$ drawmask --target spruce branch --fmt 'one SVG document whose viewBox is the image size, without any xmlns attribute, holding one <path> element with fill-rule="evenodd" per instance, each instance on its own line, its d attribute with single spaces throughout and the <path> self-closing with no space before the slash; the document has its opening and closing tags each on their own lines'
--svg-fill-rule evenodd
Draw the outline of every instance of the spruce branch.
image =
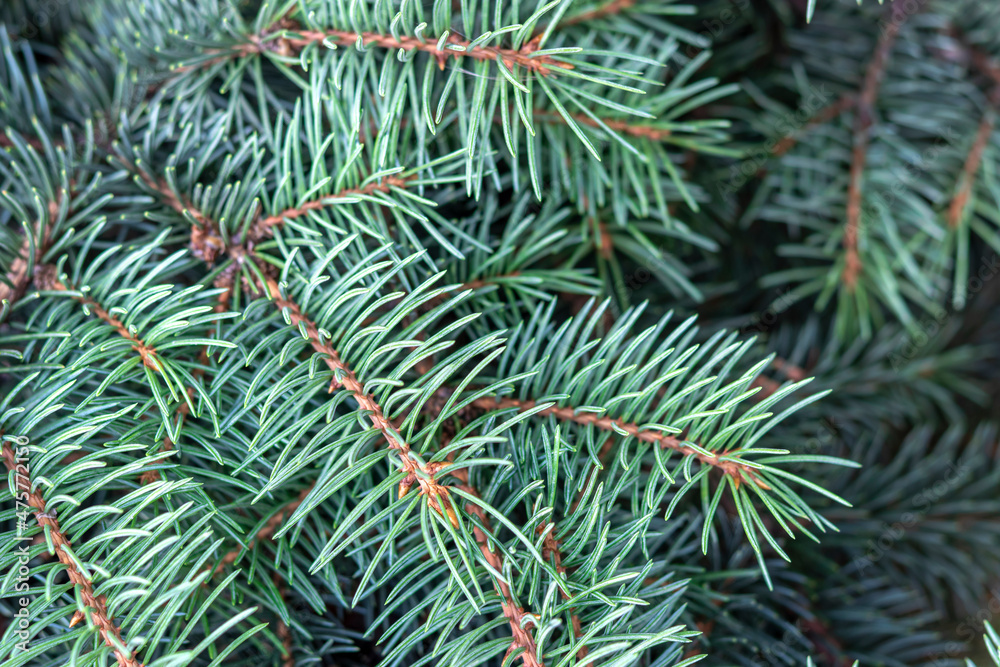
<svg viewBox="0 0 1000 667">
<path fill-rule="evenodd" d="M 590 10 L 562 19 L 559 23 L 560 26 L 568 26 L 577 25 L 594 21 L 600 19 L 617 15 L 635 6 L 638 0 L 610 0 L 602 5 Z"/>
<path fill-rule="evenodd" d="M 21 472 L 25 467 L 19 464 L 18 459 L 9 442 L 3 441 L 1 455 L 10 474 L 7 480 L 16 479 L 15 488 L 9 489 L 14 496 L 26 495 L 29 506 L 35 509 L 35 517 L 38 525 L 44 530 L 51 541 L 57 557 L 66 569 L 67 575 L 74 585 L 106 645 L 112 649 L 120 667 L 143 667 L 134 654 L 128 654 L 120 629 L 109 615 L 105 596 L 95 594 L 92 582 L 79 570 L 76 560 L 67 553 L 72 546 L 62 531 L 54 512 L 48 512 L 44 496 L 37 490 L 32 491 L 34 485 L 28 475 Z M 77 611 L 72 623 L 81 620 Z"/>
<path fill-rule="evenodd" d="M 449 464 L 439 462 L 419 463 L 410 454 L 410 447 L 383 412 L 382 407 L 368 394 L 352 370 L 341 359 L 338 351 L 323 341 L 317 326 L 304 314 L 296 303 L 284 295 L 276 282 L 269 278 L 262 281 L 258 277 L 257 286 L 288 318 L 291 324 L 304 330 L 314 350 L 324 356 L 324 361 L 334 374 L 329 391 L 343 388 L 351 393 L 374 427 L 381 432 L 390 449 L 399 453 L 400 469 L 405 475 L 399 486 L 399 496 L 403 497 L 414 483 L 419 485 L 421 494 L 427 497 L 429 506 L 447 519 L 454 528 L 460 527 L 449 488 L 437 480 L 438 473 Z M 525 667 L 542 667 L 531 632 L 524 628 L 523 622 L 526 612 L 514 602 L 507 582 L 495 579 L 493 583 L 502 599 L 501 604 L 504 616 L 508 618 L 514 642 L 511 649 L 524 649 L 520 655 Z M 484 529 L 489 532 L 489 521 L 483 509 L 475 503 L 469 501 L 465 506 L 466 511 L 478 518 L 482 527 L 473 525 L 474 537 L 487 563 L 497 572 L 504 572 L 502 556 L 491 549 L 489 539 Z M 457 469 L 450 473 L 463 482 L 457 488 L 474 497 L 479 497 L 478 493 L 469 483 L 466 469 Z"/>
<path fill-rule="evenodd" d="M 358 403 L 360 409 L 367 413 L 372 424 L 382 435 L 391 450 L 399 454 L 401 471 L 407 475 L 400 487 L 400 496 L 405 495 L 406 489 L 415 482 L 420 486 L 421 495 L 426 495 L 431 506 L 449 519 L 453 526 L 458 527 L 458 521 L 451 503 L 448 490 L 435 479 L 441 465 L 436 463 L 419 464 L 410 454 L 410 447 L 383 413 L 382 408 L 372 397 L 364 392 L 364 387 L 353 372 L 341 359 L 337 350 L 323 341 L 317 326 L 304 314 L 296 303 L 284 295 L 276 282 L 268 277 L 263 282 L 257 278 L 257 289 L 269 298 L 280 311 L 286 313 L 292 325 L 303 328 L 313 349 L 324 357 L 324 361 L 333 373 L 330 390 L 344 389 L 350 392 Z"/>
<path fill-rule="evenodd" d="M 845 263 L 842 278 L 848 291 L 853 292 L 863 269 L 858 247 L 861 233 L 862 197 L 863 182 L 871 131 L 875 123 L 875 106 L 879 90 L 899 31 L 908 14 L 900 9 L 896 17 L 896 6 L 890 6 L 887 10 L 890 20 L 878 39 L 875 52 L 866 69 L 863 85 L 857 100 L 853 131 L 853 142 L 847 199 L 847 219 L 844 232 Z"/>
<path fill-rule="evenodd" d="M 771 149 L 772 155 L 780 158 L 797 145 L 804 133 L 815 127 L 823 125 L 831 121 L 855 107 L 857 99 L 854 95 L 846 94 L 827 106 L 823 107 L 806 121 L 800 128 L 782 137 Z"/>
<path fill-rule="evenodd" d="M 40 290 L 70 293 L 72 298 L 84 306 L 88 311 L 111 327 L 123 338 L 132 343 L 131 348 L 138 353 L 144 365 L 152 371 L 158 373 L 162 372 L 162 367 L 156 349 L 144 343 L 142 339 L 132 332 L 116 317 L 95 300 L 86 296 L 75 288 L 60 281 L 56 275 L 56 268 L 52 266 L 43 266 L 35 281 Z"/>
<path fill-rule="evenodd" d="M 503 398 L 484 397 L 474 400 L 472 406 L 488 411 L 516 409 L 521 412 L 533 411 L 533 415 L 538 417 L 553 416 L 561 420 L 582 425 L 591 425 L 602 430 L 628 435 L 641 441 L 657 444 L 664 448 L 675 451 L 685 456 L 692 456 L 699 461 L 715 468 L 732 478 L 737 488 L 744 482 L 752 484 L 764 490 L 771 488 L 757 476 L 753 466 L 733 460 L 724 460 L 706 450 L 699 451 L 684 443 L 684 441 L 672 435 L 653 430 L 641 430 L 640 425 L 609 417 L 601 417 L 592 412 L 580 412 L 575 407 L 553 405 L 537 410 L 538 404 L 532 400 L 522 400 Z"/>
<path fill-rule="evenodd" d="M 408 188 L 415 176 L 402 177 L 390 176 L 362 187 L 343 189 L 335 193 L 309 201 L 295 207 L 286 209 L 278 213 L 261 218 L 252 224 L 247 235 L 247 245 L 258 243 L 273 234 L 273 229 L 282 226 L 288 221 L 307 215 L 311 211 L 316 211 L 330 205 L 336 205 L 339 201 L 360 196 L 370 196 L 376 193 L 388 194 L 395 188 Z"/>
<path fill-rule="evenodd" d="M 955 194 L 950 203 L 947 214 L 947 224 L 953 230 L 961 225 L 982 162 L 983 156 L 995 129 L 997 112 L 1000 108 L 1000 67 L 983 51 L 965 42 L 961 33 L 955 33 L 956 37 L 969 54 L 972 65 L 992 82 L 987 98 L 987 107 L 983 114 L 968 154 L 963 164 Z"/>
<path fill-rule="evenodd" d="M 290 518 L 312 490 L 314 486 L 310 485 L 301 491 L 297 498 L 282 506 L 265 524 L 255 535 L 247 546 L 233 549 L 224 554 L 212 571 L 213 575 L 222 572 L 226 566 L 235 563 L 244 552 L 263 542 L 269 541 L 277 531 L 285 519 Z"/>
</svg>

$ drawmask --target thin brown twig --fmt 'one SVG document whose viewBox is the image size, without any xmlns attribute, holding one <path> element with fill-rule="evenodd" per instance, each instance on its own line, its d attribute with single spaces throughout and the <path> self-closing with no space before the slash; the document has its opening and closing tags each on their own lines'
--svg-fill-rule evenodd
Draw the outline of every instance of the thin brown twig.
<svg viewBox="0 0 1000 667">
<path fill-rule="evenodd" d="M 636 0 L 612 0 L 605 4 L 592 10 L 587 11 L 565 19 L 559 22 L 559 27 L 570 26 L 592 21 L 605 17 L 619 14 L 632 7 L 636 4 Z"/>
<path fill-rule="evenodd" d="M 127 645 L 122 637 L 120 628 L 113 623 L 113 618 L 109 616 L 105 595 L 95 595 L 92 582 L 80 571 L 75 561 L 67 552 L 71 544 L 62 531 L 54 511 L 49 512 L 44 498 L 38 490 L 32 491 L 33 486 L 24 465 L 20 463 L 14 449 L 5 441 L 2 446 L 2 456 L 7 469 L 14 473 L 16 493 L 19 497 L 26 497 L 26 504 L 35 509 L 35 517 L 39 526 L 48 533 L 57 557 L 65 567 L 69 578 L 76 587 L 85 606 L 90 612 L 90 617 L 107 646 L 111 648 L 120 667 L 142 667 L 141 663 L 133 655 L 126 655 L 118 647 Z M 71 625 L 83 619 L 79 611 L 74 616 Z"/>
<path fill-rule="evenodd" d="M 867 67 L 861 92 L 858 98 L 854 123 L 852 157 L 849 178 L 847 209 L 847 220 L 844 234 L 845 264 L 842 276 L 845 285 L 849 291 L 854 291 L 863 268 L 858 249 L 861 221 L 863 178 L 867 160 L 870 132 L 875 122 L 875 106 L 879 89 L 895 42 L 902 24 L 907 16 L 905 10 L 893 15 L 894 8 L 889 7 L 890 18 L 878 41 L 875 52 Z"/>
<path fill-rule="evenodd" d="M 640 430 L 640 425 L 609 417 L 600 417 L 591 411 L 578 413 L 573 407 L 558 407 L 553 405 L 534 413 L 538 417 L 553 416 L 561 420 L 583 425 L 592 425 L 602 430 L 627 434 L 641 441 L 655 443 L 686 456 L 692 456 L 703 463 L 713 466 L 731 477 L 737 485 L 742 482 L 749 482 L 762 489 L 770 488 L 763 480 L 758 477 L 753 467 L 747 464 L 731 460 L 723 460 L 714 454 L 703 454 L 674 436 L 655 430 Z M 501 410 L 513 408 L 523 412 L 537 407 L 537 402 L 529 400 L 523 401 L 507 398 L 498 399 L 485 397 L 474 400 L 472 405 L 485 410 Z"/>
<path fill-rule="evenodd" d="M 277 282 L 268 276 L 262 281 L 255 276 L 255 287 L 274 302 L 277 307 L 286 312 L 293 325 L 303 327 L 314 350 L 323 355 L 326 363 L 334 374 L 330 390 L 344 388 L 351 392 L 361 409 L 367 413 L 374 427 L 382 433 L 390 448 L 400 454 L 400 468 L 407 475 L 399 484 L 400 497 L 415 483 L 419 485 L 421 495 L 427 495 L 430 506 L 444 516 L 455 526 L 459 525 L 448 488 L 436 481 L 436 474 L 447 464 L 439 462 L 419 464 L 409 455 L 410 448 L 371 396 L 364 393 L 363 386 L 352 371 L 341 359 L 336 349 L 323 341 L 318 329 L 293 301 L 283 296 Z M 515 647 L 524 649 L 521 656 L 526 667 L 543 667 L 535 656 L 537 651 L 532 634 L 521 626 L 526 613 L 514 603 L 507 584 L 497 581 L 495 585 L 502 598 L 501 607 L 510 624 Z M 200 215 L 200 225 L 192 228 L 192 245 L 196 255 L 205 259 L 206 253 L 196 251 L 207 244 L 227 246 L 216 234 L 214 224 L 206 216 Z M 168 191 L 163 190 L 164 184 L 144 174 L 143 178 L 149 186 L 164 196 L 166 203 L 179 212 L 189 210 L 185 203 Z M 488 563 L 502 572 L 502 558 L 490 549 L 487 538 L 477 526 L 473 532 Z M 228 246 L 229 255 L 239 262 L 247 260 L 254 261 L 252 245 Z M 285 514 L 284 509 L 256 535 L 256 541 L 270 538 Z M 261 238 L 272 227 L 287 219 L 284 213 L 260 221 L 268 224 L 257 227 Z M 235 562 L 242 550 L 238 549 L 228 552 L 216 567 L 216 573 L 227 564 Z M 474 513 L 483 511 L 469 502 L 466 509 Z M 475 493 L 474 489 L 466 484 L 465 491 Z M 361 190 L 354 190 L 349 194 L 358 194 Z M 381 185 L 372 185 L 372 192 Z M 291 509 L 298 506 L 300 499 Z"/>
<path fill-rule="evenodd" d="M 296 499 L 286 504 L 273 516 L 267 522 L 257 533 L 246 548 L 251 548 L 258 543 L 270 540 L 283 521 L 292 515 L 305 499 L 313 487 L 311 485 L 302 491 Z M 213 569 L 213 574 L 218 574 L 228 565 L 234 563 L 245 550 L 242 546 L 226 553 Z"/>
<path fill-rule="evenodd" d="M 958 228 L 963 220 L 965 211 L 973 190 L 976 175 L 980 168 L 984 152 L 993 134 L 996 123 L 996 116 L 1000 99 L 1000 84 L 997 84 L 990 96 L 990 105 L 983 115 L 969 153 L 964 163 L 956 193 L 950 204 L 947 216 L 948 226 L 953 229 Z"/>
<path fill-rule="evenodd" d="M 137 351 L 146 367 L 155 372 L 162 372 L 157 352 L 153 347 L 146 344 L 136 335 L 131 332 L 119 319 L 112 315 L 96 301 L 81 294 L 72 298 L 84 305 L 97 317 L 113 328 L 123 338 L 132 343 L 132 349 Z M 73 287 L 62 283 L 55 275 L 54 267 L 40 267 L 40 271 L 36 278 L 36 283 L 40 289 L 65 292 L 76 291 Z"/>
<path fill-rule="evenodd" d="M 803 132 L 816 126 L 827 123 L 853 107 L 856 101 L 853 95 L 844 95 L 834 102 L 822 108 L 799 128 L 793 132 L 781 138 L 771 149 L 772 155 L 780 157 L 793 148 L 800 140 Z"/>
<path fill-rule="evenodd" d="M 335 44 L 343 46 L 354 46 L 358 44 L 391 50 L 418 51 L 429 53 L 443 70 L 450 59 L 460 60 L 465 57 L 483 61 L 502 61 L 509 69 L 517 66 L 543 76 L 551 74 L 553 69 L 572 69 L 573 65 L 559 61 L 548 55 L 534 55 L 538 44 L 534 40 L 526 42 L 519 50 L 487 46 L 472 46 L 471 42 L 453 33 L 445 39 L 443 48 L 439 48 L 438 41 L 426 41 L 414 36 L 396 36 L 369 32 L 360 33 L 340 30 L 300 30 L 290 29 L 287 36 L 282 32 L 260 36 L 254 35 L 249 37 L 249 44 L 234 53 L 244 56 L 254 53 L 274 52 L 284 56 L 291 56 L 314 44 Z"/>
<path fill-rule="evenodd" d="M 337 201 L 355 196 L 369 196 L 377 192 L 388 193 L 394 188 L 406 188 L 413 177 L 398 177 L 390 176 L 379 182 L 374 182 L 363 187 L 344 189 L 332 194 L 305 203 L 297 207 L 288 208 L 276 214 L 265 217 L 256 221 L 251 227 L 248 234 L 248 239 L 252 242 L 258 242 L 271 235 L 273 228 L 283 225 L 286 221 L 291 220 L 304 216 L 310 211 L 319 210 Z"/>
<path fill-rule="evenodd" d="M 542 558 L 551 558 L 558 575 L 568 579 L 568 572 L 562 561 L 562 555 L 559 549 L 559 541 L 555 538 L 554 533 L 556 528 L 554 524 L 543 521 L 537 528 L 537 532 L 544 535 L 542 546 Z M 575 638 L 579 641 L 583 636 L 581 623 L 575 609 L 570 607 L 570 625 Z M 590 649 L 585 645 L 581 645 L 577 651 L 578 664 L 586 659 Z M 560 593 L 564 600 L 569 601 L 573 598 L 566 587 L 560 584 L 559 586 Z M 585 663 L 584 667 L 590 667 L 591 663 Z"/>
</svg>

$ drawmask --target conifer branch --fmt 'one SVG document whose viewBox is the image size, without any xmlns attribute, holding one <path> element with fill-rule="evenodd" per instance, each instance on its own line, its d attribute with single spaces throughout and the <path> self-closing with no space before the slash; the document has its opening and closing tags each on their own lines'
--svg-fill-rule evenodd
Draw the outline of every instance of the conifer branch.
<svg viewBox="0 0 1000 667">
<path fill-rule="evenodd" d="M 742 482 L 752 483 L 763 490 L 769 488 L 766 483 L 757 476 L 752 466 L 735 461 L 721 460 L 717 455 L 701 453 L 674 436 L 653 430 L 640 430 L 639 425 L 610 417 L 601 417 L 591 412 L 578 413 L 573 407 L 558 407 L 553 405 L 534 413 L 538 417 L 553 416 L 561 420 L 582 425 L 592 425 L 602 430 L 620 433 L 624 432 L 644 442 L 657 443 L 662 447 L 676 451 L 684 456 L 692 456 L 703 463 L 713 466 L 725 474 L 731 476 L 737 485 Z M 507 398 L 478 398 L 471 405 L 486 410 L 502 410 L 514 408 L 522 412 L 535 408 L 538 404 L 532 400 L 519 400 Z"/>
<path fill-rule="evenodd" d="M 875 52 L 867 67 L 862 88 L 857 101 L 853 133 L 853 143 L 847 206 L 847 220 L 844 233 L 845 263 L 842 278 L 848 290 L 853 292 L 863 268 L 858 249 L 861 221 L 863 177 L 866 166 L 870 132 L 875 123 L 875 107 L 878 93 L 890 56 L 901 26 L 907 15 L 902 9 L 897 17 L 893 15 L 893 8 L 889 7 L 890 18 L 878 40 Z"/>
<path fill-rule="evenodd" d="M 401 471 L 407 474 L 398 487 L 401 498 L 415 482 L 419 485 L 421 495 L 427 496 L 430 506 L 449 521 L 456 529 L 460 525 L 447 487 L 439 483 L 436 477 L 440 470 L 449 464 L 441 462 L 419 463 L 410 457 L 410 446 L 398 433 L 377 402 L 365 392 L 362 384 L 333 347 L 323 342 L 317 326 L 305 315 L 294 301 L 282 295 L 278 283 L 269 278 L 263 283 L 257 278 L 257 287 L 272 300 L 276 306 L 286 314 L 292 325 L 303 328 L 314 350 L 324 356 L 324 360 L 334 374 L 330 391 L 343 388 L 351 392 L 362 411 L 366 412 L 374 427 L 381 432 L 389 447 L 399 454 Z M 531 633 L 524 629 L 521 622 L 527 613 L 514 602 L 507 584 L 497 579 L 495 586 L 502 599 L 501 608 L 509 621 L 514 642 L 512 648 L 519 647 L 524 649 L 521 655 L 525 667 L 543 667 L 535 657 L 537 650 Z M 488 537 L 481 527 L 473 526 L 474 536 L 486 561 L 498 572 L 503 572 L 502 555 L 491 550 Z M 478 498 L 478 493 L 468 482 L 468 472 L 460 469 L 451 473 L 462 482 L 458 488 Z M 488 518 L 482 508 L 473 503 L 466 503 L 465 509 L 479 519 L 483 527 L 489 530 Z"/>
<path fill-rule="evenodd" d="M 96 301 L 82 295 L 71 297 L 85 306 L 98 318 L 113 328 L 122 337 L 132 343 L 132 349 L 137 351 L 146 367 L 155 372 L 161 372 L 161 367 L 157 358 L 157 353 L 154 348 L 145 344 L 139 337 L 134 334 L 116 317 L 112 315 Z M 50 266 L 40 267 L 39 275 L 35 277 L 39 289 L 63 292 L 77 291 L 72 287 L 60 282 L 55 274 L 55 268 Z"/>
<path fill-rule="evenodd" d="M 976 175 L 980 168 L 984 152 L 992 136 L 996 123 L 996 115 L 1000 106 L 1000 69 L 987 54 L 977 48 L 965 45 L 969 52 L 973 66 L 990 79 L 993 84 L 988 96 L 988 107 L 983 115 L 969 153 L 963 165 L 956 193 L 949 206 L 947 217 L 948 226 L 953 229 L 960 226 L 966 206 L 971 195 Z"/>
<path fill-rule="evenodd" d="M 330 195 L 325 196 L 307 202 L 299 206 L 286 209 L 276 214 L 259 219 L 252 225 L 248 233 L 248 242 L 256 243 L 273 234 L 273 228 L 282 226 L 286 221 L 291 220 L 304 216 L 310 211 L 319 210 L 340 200 L 355 196 L 370 196 L 377 192 L 388 194 L 394 188 L 406 188 L 413 177 L 407 177 L 403 178 L 391 176 L 379 182 L 374 182 L 359 188 L 347 188 Z"/>
<path fill-rule="evenodd" d="M 611 16 L 617 15 L 634 6 L 637 0 L 611 0 L 601 6 L 565 19 L 559 22 L 559 26 L 570 26 L 592 21 Z"/>
<path fill-rule="evenodd" d="M 473 46 L 471 41 L 465 40 L 453 33 L 445 39 L 443 48 L 438 46 L 439 41 L 427 41 L 415 36 L 397 36 L 371 32 L 354 32 L 343 30 L 302 30 L 292 26 L 273 33 L 247 36 L 248 43 L 230 52 L 231 56 L 244 57 L 272 52 L 284 57 L 293 57 L 311 45 L 335 44 L 348 47 L 360 44 L 389 50 L 420 51 L 431 55 L 443 71 L 450 59 L 458 60 L 467 57 L 477 60 L 496 62 L 499 58 L 509 69 L 517 66 L 542 76 L 548 76 L 553 69 L 573 69 L 572 65 L 558 61 L 548 55 L 532 56 L 537 49 L 536 42 L 528 41 L 519 49 L 515 49 L 487 46 Z M 224 53 L 220 58 L 228 57 Z"/>
<path fill-rule="evenodd" d="M 2 442 L 2 456 L 8 470 L 16 481 L 16 489 L 10 489 L 13 494 L 26 496 L 26 504 L 35 509 L 35 517 L 38 524 L 48 534 L 58 559 L 65 567 L 69 578 L 77 589 L 84 604 L 89 609 L 91 619 L 97 628 L 106 645 L 112 649 L 120 667 L 143 667 L 133 655 L 127 655 L 118 648 L 126 646 L 119 627 L 115 625 L 108 612 L 106 599 L 104 595 L 95 596 L 92 582 L 80 571 L 75 560 L 66 552 L 72 545 L 62 531 L 54 511 L 48 513 L 45 499 L 39 491 L 32 491 L 33 485 L 23 465 L 19 465 L 16 453 L 8 442 Z M 71 625 L 83 619 L 78 612 L 74 616 Z"/>
<path fill-rule="evenodd" d="M 542 552 L 543 558 L 551 558 L 557 572 L 561 577 L 568 578 L 568 572 L 562 561 L 562 555 L 559 549 L 559 543 L 554 534 L 556 526 L 544 521 L 537 527 L 537 532 L 544 535 L 542 546 Z M 576 639 L 580 640 L 583 636 L 581 623 L 575 609 L 570 607 L 571 622 L 571 629 Z M 589 653 L 587 645 L 581 645 L 576 654 L 579 661 L 584 661 Z M 572 596 L 563 585 L 558 585 L 563 600 L 570 601 Z M 583 667 L 590 667 L 591 663 L 586 663 Z"/>
<path fill-rule="evenodd" d="M 310 485 L 302 491 L 296 499 L 286 504 L 273 516 L 267 522 L 257 533 L 246 548 L 241 547 L 231 550 L 225 554 L 213 570 L 213 575 L 219 573 L 228 565 L 234 563 L 245 550 L 251 548 L 256 544 L 270 540 L 285 519 L 291 516 L 306 498 L 314 486 Z"/>
<path fill-rule="evenodd" d="M 304 314 L 296 303 L 282 294 L 277 282 L 267 277 L 263 283 L 257 278 L 257 288 L 273 302 L 278 309 L 286 313 L 292 325 L 303 327 L 314 350 L 324 356 L 324 360 L 334 375 L 331 383 L 330 392 L 342 388 L 350 392 L 358 403 L 360 410 L 367 412 L 372 425 L 380 432 L 390 448 L 399 454 L 401 470 L 408 475 L 400 485 L 400 497 L 414 482 L 419 484 L 422 495 L 428 496 L 431 506 L 447 517 L 454 526 L 458 527 L 458 521 L 450 502 L 448 490 L 436 481 L 435 476 L 442 465 L 438 463 L 419 464 L 410 455 L 410 446 L 398 433 L 384 413 L 381 406 L 369 395 L 365 393 L 363 385 L 349 367 L 341 359 L 338 351 L 323 341 L 317 326 Z"/>
<path fill-rule="evenodd" d="M 844 95 L 836 101 L 822 108 L 805 122 L 801 127 L 781 138 L 771 149 L 772 155 L 779 157 L 785 154 L 798 144 L 803 134 L 811 128 L 828 123 L 855 106 L 856 98 L 852 95 Z"/>
</svg>

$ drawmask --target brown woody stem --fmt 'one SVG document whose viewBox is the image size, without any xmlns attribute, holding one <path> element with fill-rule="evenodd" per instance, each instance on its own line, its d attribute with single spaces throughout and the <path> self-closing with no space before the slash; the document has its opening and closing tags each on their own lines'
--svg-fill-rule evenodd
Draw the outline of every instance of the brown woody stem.
<svg viewBox="0 0 1000 667">
<path fill-rule="evenodd" d="M 844 233 L 845 263 L 842 278 L 848 290 L 853 292 L 863 268 L 858 249 L 860 235 L 863 179 L 867 158 L 870 131 L 875 122 L 875 103 L 890 55 L 906 13 L 901 11 L 895 16 L 890 8 L 890 20 L 879 38 L 875 52 L 867 68 L 862 89 L 858 99 L 854 124 L 852 156 L 849 178 L 847 209 L 847 220 Z"/>
<path fill-rule="evenodd" d="M 252 242 L 256 243 L 272 234 L 272 228 L 283 225 L 287 220 L 292 220 L 304 216 L 310 211 L 319 210 L 337 200 L 360 195 L 371 195 L 377 192 L 388 193 L 393 187 L 406 188 L 411 178 L 387 177 L 381 182 L 376 182 L 360 188 L 345 189 L 333 194 L 310 201 L 298 207 L 286 209 L 277 214 L 263 218 L 255 222 L 248 234 L 248 239 Z"/>
<path fill-rule="evenodd" d="M 300 493 L 298 497 L 284 506 L 273 516 L 266 523 L 255 535 L 249 546 L 250 547 L 257 543 L 269 540 L 274 534 L 285 519 L 291 516 L 301 504 L 312 489 L 311 485 Z M 244 550 L 243 548 L 237 548 L 226 553 L 213 570 L 213 574 L 217 574 L 230 564 L 234 563 Z"/>
<path fill-rule="evenodd" d="M 120 667 L 142 667 L 141 663 L 133 655 L 126 655 L 118 647 L 126 645 L 119 628 L 109 616 L 105 596 L 95 596 L 92 582 L 80 571 L 74 560 L 66 551 L 72 545 L 61 530 L 55 514 L 47 512 L 46 501 L 39 491 L 31 491 L 32 485 L 25 466 L 20 464 L 13 448 L 7 441 L 2 446 L 2 457 L 8 470 L 14 473 L 17 494 L 27 496 L 26 504 L 36 510 L 35 517 L 38 524 L 43 530 L 47 529 L 57 557 L 66 568 L 68 577 L 77 588 L 85 606 L 89 609 L 91 619 L 97 628 L 106 645 L 112 649 Z M 73 618 L 78 622 L 78 615 Z"/>
<path fill-rule="evenodd" d="M 763 489 L 769 488 L 765 482 L 758 477 L 753 467 L 744 463 L 728 460 L 722 460 L 716 455 L 699 452 L 674 436 L 653 430 L 640 430 L 639 425 L 608 417 L 601 417 L 591 412 L 578 413 L 574 408 L 551 406 L 534 413 L 538 417 L 553 416 L 561 420 L 583 425 L 592 425 L 602 430 L 620 433 L 624 432 L 641 441 L 660 444 L 664 448 L 670 449 L 686 456 L 692 456 L 701 462 L 717 468 L 722 472 L 733 477 L 735 483 L 750 482 Z M 515 408 L 520 411 L 530 410 L 536 407 L 536 401 L 523 401 L 507 398 L 478 398 L 471 404 L 483 410 L 499 410 Z"/>
<path fill-rule="evenodd" d="M 251 44 L 239 51 L 239 56 L 272 51 L 284 56 L 291 56 L 314 44 L 335 44 L 343 46 L 354 46 L 359 44 L 391 50 L 418 51 L 427 53 L 436 59 L 440 68 L 444 69 L 449 59 L 459 60 L 464 57 L 485 61 L 495 61 L 499 59 L 509 68 L 517 66 L 546 77 L 554 69 L 572 69 L 571 65 L 557 61 L 549 56 L 532 56 L 536 48 L 534 42 L 528 42 L 518 50 L 487 46 L 477 46 L 453 33 L 446 38 L 442 48 L 438 47 L 438 41 L 426 41 L 414 36 L 395 36 L 368 32 L 360 33 L 338 30 L 294 30 L 286 37 L 276 35 L 254 36 L 250 38 Z"/>
<path fill-rule="evenodd" d="M 88 307 L 93 314 L 110 326 L 123 338 L 132 343 L 132 348 L 138 352 L 145 366 L 155 372 L 162 372 L 156 350 L 152 347 L 147 345 L 138 337 L 130 332 L 126 326 L 94 300 L 81 295 L 72 298 Z M 74 291 L 72 287 L 66 285 L 54 277 L 54 267 L 43 267 L 46 275 L 38 277 L 38 285 L 41 289 L 57 291 Z"/>
<path fill-rule="evenodd" d="M 546 558 L 551 558 L 557 573 L 564 577 L 568 577 L 567 571 L 562 562 L 562 557 L 559 547 L 559 543 L 554 536 L 555 526 L 543 521 L 538 527 L 539 534 L 545 533 L 542 545 L 542 555 Z M 583 633 L 581 623 L 575 609 L 570 609 L 571 618 L 570 622 L 572 631 L 577 640 L 583 637 Z M 578 661 L 583 662 L 589 653 L 587 646 L 581 645 L 577 652 Z M 573 598 L 566 589 L 560 585 L 559 590 L 564 600 L 568 601 Z"/>
</svg>

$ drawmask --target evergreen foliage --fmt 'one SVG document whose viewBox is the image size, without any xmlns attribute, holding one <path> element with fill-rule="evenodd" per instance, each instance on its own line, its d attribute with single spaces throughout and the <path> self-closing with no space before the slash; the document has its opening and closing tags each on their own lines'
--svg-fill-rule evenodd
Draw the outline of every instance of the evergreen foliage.
<svg viewBox="0 0 1000 667">
<path fill-rule="evenodd" d="M 689 665 L 958 665 L 985 637 L 986 657 L 1000 667 L 1000 637 L 990 627 L 1000 563 L 998 427 L 988 419 L 1000 393 L 996 272 L 1000 221 L 1000 8 L 970 1 L 662 0 L 17 0 L 0 9 L 0 148 L 0 435 L 9 491 L 0 510 L 0 653 L 6 666 L 377 665 L 685 667 Z"/>
</svg>

